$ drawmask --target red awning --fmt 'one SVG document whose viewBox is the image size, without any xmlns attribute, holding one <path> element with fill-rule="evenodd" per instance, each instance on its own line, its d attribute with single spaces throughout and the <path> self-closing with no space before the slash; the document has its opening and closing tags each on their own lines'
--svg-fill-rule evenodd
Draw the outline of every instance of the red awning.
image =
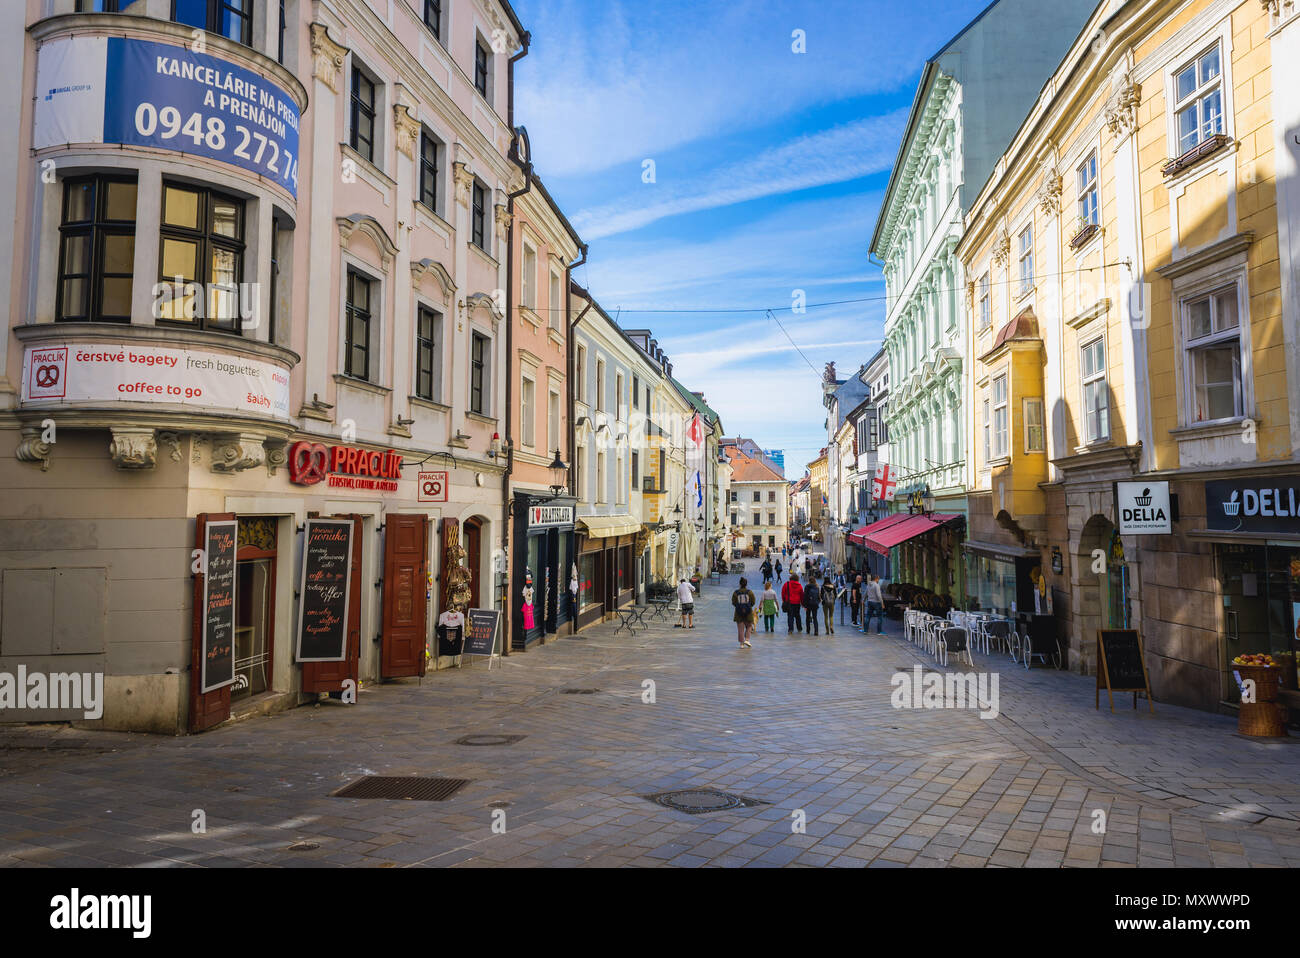
<svg viewBox="0 0 1300 958">
<path fill-rule="evenodd" d="M 957 514 L 936 514 L 930 517 L 922 515 L 905 516 L 906 521 L 896 523 L 881 532 L 866 538 L 865 545 L 880 554 L 887 555 L 891 548 L 914 537 L 930 531 L 949 521 L 961 517 Z"/>
<path fill-rule="evenodd" d="M 868 537 L 874 532 L 879 532 L 912 517 L 906 513 L 896 513 L 853 531 L 848 537 L 849 541 L 859 545 L 865 545 Z"/>
</svg>

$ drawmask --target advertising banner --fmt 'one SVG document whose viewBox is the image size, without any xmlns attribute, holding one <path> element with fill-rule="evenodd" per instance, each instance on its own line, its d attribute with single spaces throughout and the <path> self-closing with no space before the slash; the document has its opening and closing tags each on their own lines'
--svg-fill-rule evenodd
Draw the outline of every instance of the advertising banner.
<svg viewBox="0 0 1300 958">
<path fill-rule="evenodd" d="M 137 145 L 206 157 L 265 176 L 296 196 L 297 182 L 299 114 L 292 96 L 264 76 L 208 53 L 193 52 L 189 47 L 123 37 L 69 37 L 46 43 L 39 49 L 34 137 L 35 150 L 71 143 L 96 143 Z"/>
<path fill-rule="evenodd" d="M 28 347 L 24 358 L 21 397 L 23 406 L 46 402 L 167 403 L 289 419 L 289 372 L 275 364 L 214 351 L 133 344 L 98 342 Z"/>
<path fill-rule="evenodd" d="M 1205 483 L 1207 529 L 1219 531 L 1237 531 L 1294 535 L 1300 532 L 1300 477 L 1290 476 L 1243 478 L 1209 481 Z"/>
<path fill-rule="evenodd" d="M 1124 481 L 1115 483 L 1115 495 L 1119 535 L 1172 534 L 1172 526 L 1169 481 Z"/>
</svg>

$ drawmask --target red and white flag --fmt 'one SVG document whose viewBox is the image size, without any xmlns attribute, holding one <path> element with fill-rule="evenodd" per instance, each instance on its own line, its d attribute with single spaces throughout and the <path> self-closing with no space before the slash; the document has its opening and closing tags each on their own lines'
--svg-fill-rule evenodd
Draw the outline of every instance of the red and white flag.
<svg viewBox="0 0 1300 958">
<path fill-rule="evenodd" d="M 884 501 L 893 501 L 894 491 L 897 484 L 889 464 L 882 463 L 878 465 L 872 483 L 872 493 L 873 499 Z"/>
</svg>

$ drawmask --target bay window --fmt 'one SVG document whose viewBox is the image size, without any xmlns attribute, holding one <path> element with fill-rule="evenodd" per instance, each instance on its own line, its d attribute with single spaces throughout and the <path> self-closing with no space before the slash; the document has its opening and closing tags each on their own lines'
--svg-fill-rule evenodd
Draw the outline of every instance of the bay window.
<svg viewBox="0 0 1300 958">
<path fill-rule="evenodd" d="M 993 458 L 998 459 L 1008 456 L 1008 417 L 1007 394 L 1007 377 L 1003 375 L 993 380 L 992 386 L 993 442 Z"/>
<path fill-rule="evenodd" d="M 172 323 L 184 323 L 197 328 L 212 328 L 239 333 L 244 310 L 240 303 L 244 250 L 244 202 L 216 191 L 183 184 L 164 182 L 161 214 L 159 287 L 162 294 L 157 307 L 157 320 Z"/>
<path fill-rule="evenodd" d="M 107 321 L 130 322 L 133 288 L 137 183 L 135 179 L 103 176 L 90 176 L 65 180 L 61 223 L 58 283 L 56 294 L 56 319 L 66 321 Z"/>
</svg>

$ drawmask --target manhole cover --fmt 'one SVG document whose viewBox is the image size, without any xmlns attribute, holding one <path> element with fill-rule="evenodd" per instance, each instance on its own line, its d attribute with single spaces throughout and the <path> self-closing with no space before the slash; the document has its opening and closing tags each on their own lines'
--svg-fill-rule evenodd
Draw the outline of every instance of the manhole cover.
<svg viewBox="0 0 1300 958">
<path fill-rule="evenodd" d="M 501 800 L 489 802 L 488 807 L 495 808 L 507 808 L 512 806 L 511 801 Z"/>
<path fill-rule="evenodd" d="M 371 799 L 426 801 L 445 801 L 467 784 L 470 780 L 408 776 L 399 777 L 377 776 L 366 776 L 332 793 L 332 797 Z"/>
<path fill-rule="evenodd" d="M 565 689 L 561 689 L 559 693 L 570 695 L 588 695 L 597 693 L 601 690 L 594 688 L 569 688 Z"/>
<path fill-rule="evenodd" d="M 751 807 L 768 803 L 758 800 L 714 789 L 685 789 L 642 796 L 659 805 L 692 814 L 698 814 L 743 807 Z"/>
<path fill-rule="evenodd" d="M 512 734 L 508 735 L 494 734 L 468 735 L 456 740 L 455 744 L 466 746 L 490 746 L 511 745 L 524 739 L 527 735 Z"/>
</svg>

